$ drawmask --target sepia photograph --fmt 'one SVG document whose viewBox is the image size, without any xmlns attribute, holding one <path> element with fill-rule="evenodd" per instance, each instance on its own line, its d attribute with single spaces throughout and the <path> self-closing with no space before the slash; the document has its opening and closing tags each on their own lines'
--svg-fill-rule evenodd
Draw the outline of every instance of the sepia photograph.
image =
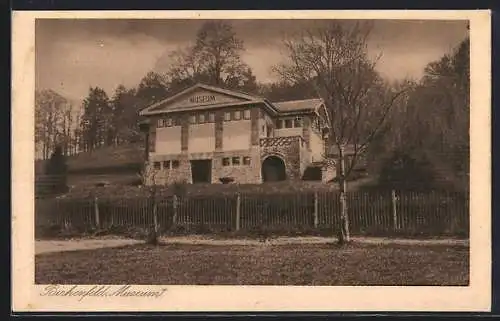
<svg viewBox="0 0 500 321">
<path fill-rule="evenodd" d="M 34 165 L 32 187 L 33 277 L 42 297 L 145 297 L 158 298 L 170 295 L 168 288 L 142 286 L 213 286 L 402 287 L 423 286 L 461 289 L 471 286 L 473 243 L 471 199 L 472 182 L 471 29 L 471 19 L 375 18 L 366 17 L 234 18 L 230 16 L 187 18 L 46 17 L 33 19 L 34 50 L 33 101 L 24 111 L 32 115 L 32 144 Z M 474 107 L 489 113 L 490 105 Z"/>
</svg>

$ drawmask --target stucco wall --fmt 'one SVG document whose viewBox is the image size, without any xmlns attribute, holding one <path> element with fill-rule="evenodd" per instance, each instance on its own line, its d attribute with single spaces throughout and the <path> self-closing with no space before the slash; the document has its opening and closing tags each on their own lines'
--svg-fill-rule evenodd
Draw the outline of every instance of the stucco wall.
<svg viewBox="0 0 500 321">
<path fill-rule="evenodd" d="M 302 128 L 282 128 L 280 129 L 275 129 L 275 136 L 278 137 L 300 136 L 302 136 Z"/>
<path fill-rule="evenodd" d="M 188 132 L 188 153 L 196 153 L 213 152 L 215 149 L 215 123 L 206 123 L 204 124 L 190 124 Z"/>
<path fill-rule="evenodd" d="M 310 145 L 311 151 L 312 161 L 321 161 L 323 157 L 324 149 L 324 143 L 320 136 L 316 131 L 312 130 L 310 132 Z"/>
<path fill-rule="evenodd" d="M 251 120 L 241 120 L 239 121 L 228 121 L 223 123 L 223 132 L 222 147 L 222 151 L 231 151 L 236 150 L 249 149 L 251 145 Z"/>
<path fill-rule="evenodd" d="M 158 128 L 156 130 L 156 139 L 155 154 L 177 154 L 181 152 L 181 126 L 176 126 L 172 127 Z"/>
</svg>

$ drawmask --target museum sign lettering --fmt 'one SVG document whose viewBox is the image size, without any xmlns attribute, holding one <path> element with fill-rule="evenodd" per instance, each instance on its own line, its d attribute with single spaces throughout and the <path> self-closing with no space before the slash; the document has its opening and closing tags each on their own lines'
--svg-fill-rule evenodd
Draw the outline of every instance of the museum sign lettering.
<svg viewBox="0 0 500 321">
<path fill-rule="evenodd" d="M 199 104 L 204 103 L 209 103 L 217 101 L 215 95 L 200 95 L 198 96 L 194 96 L 189 98 L 189 102 L 191 103 L 195 103 Z"/>
</svg>

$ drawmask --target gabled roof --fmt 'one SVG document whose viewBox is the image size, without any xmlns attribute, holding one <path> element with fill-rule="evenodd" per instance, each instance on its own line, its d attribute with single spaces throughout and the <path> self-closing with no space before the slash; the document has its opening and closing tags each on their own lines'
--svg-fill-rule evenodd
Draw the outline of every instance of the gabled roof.
<svg viewBox="0 0 500 321">
<path fill-rule="evenodd" d="M 303 111 L 316 111 L 323 103 L 323 99 L 305 99 L 303 100 L 298 100 L 272 103 L 280 113 L 287 113 Z"/>
<path fill-rule="evenodd" d="M 140 111 L 140 116 L 145 116 L 176 111 L 187 111 L 201 109 L 209 109 L 235 105 L 242 105 L 260 103 L 265 104 L 272 113 L 277 113 L 276 108 L 264 98 L 237 91 L 220 88 L 200 83 L 197 84 L 182 91 L 177 94 L 149 106 Z M 201 89 L 209 92 L 216 93 L 229 97 L 233 97 L 241 100 L 238 102 L 228 102 L 205 105 L 199 105 L 195 104 L 171 107 L 164 109 L 169 103 L 173 103 L 182 97 Z"/>
</svg>

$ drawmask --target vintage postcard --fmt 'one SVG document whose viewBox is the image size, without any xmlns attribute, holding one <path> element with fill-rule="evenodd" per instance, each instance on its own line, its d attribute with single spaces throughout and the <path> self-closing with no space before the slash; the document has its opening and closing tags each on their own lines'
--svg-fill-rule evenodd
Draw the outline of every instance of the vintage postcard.
<svg viewBox="0 0 500 321">
<path fill-rule="evenodd" d="M 491 307 L 491 189 L 490 182 L 491 40 L 490 11 L 463 11 L 44 11 L 13 11 L 12 127 L 13 133 L 12 294 L 14 311 L 140 311 L 489 311 Z"/>
</svg>

